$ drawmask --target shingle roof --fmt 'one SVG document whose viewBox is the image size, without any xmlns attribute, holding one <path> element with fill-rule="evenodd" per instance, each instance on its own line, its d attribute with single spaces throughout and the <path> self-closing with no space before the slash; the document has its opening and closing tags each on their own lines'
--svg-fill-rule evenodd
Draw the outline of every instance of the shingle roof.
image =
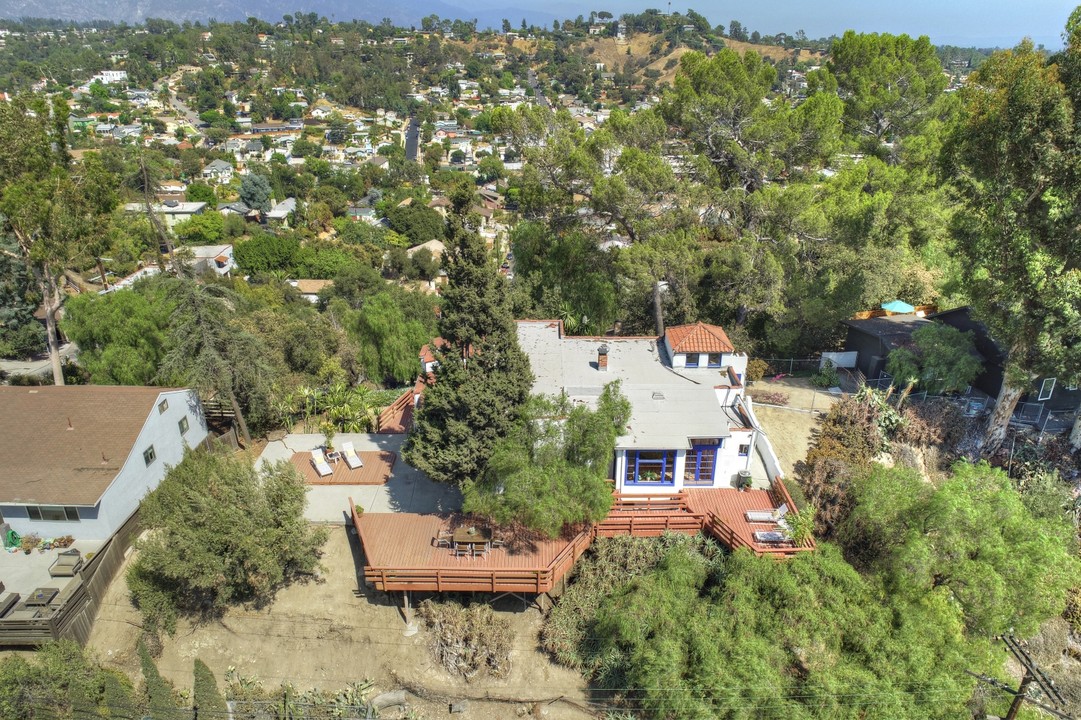
<svg viewBox="0 0 1081 720">
<path fill-rule="evenodd" d="M 717 353 L 734 352 L 734 348 L 724 330 L 719 326 L 699 322 L 692 325 L 674 326 L 666 329 L 665 336 L 673 353 Z"/>
<path fill-rule="evenodd" d="M 43 386 L 39 387 L 0 387 L 0 502 L 55 504 L 91 506 L 95 504 L 120 471 L 161 393 L 171 390 L 157 387 L 80 386 Z"/>
</svg>

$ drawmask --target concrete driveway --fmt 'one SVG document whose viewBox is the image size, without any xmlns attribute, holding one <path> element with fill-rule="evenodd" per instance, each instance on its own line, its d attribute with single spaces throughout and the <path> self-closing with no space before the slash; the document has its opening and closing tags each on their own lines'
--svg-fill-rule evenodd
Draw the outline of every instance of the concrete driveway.
<svg viewBox="0 0 1081 720">
<path fill-rule="evenodd" d="M 349 518 L 349 498 L 369 512 L 437 513 L 459 511 L 463 500 L 457 488 L 433 482 L 422 473 L 405 463 L 401 456 L 401 448 L 406 436 L 362 433 L 340 433 L 335 436 L 335 445 L 340 446 L 342 442 L 352 441 L 357 451 L 390 451 L 399 455 L 387 483 L 381 486 L 357 485 L 309 486 L 305 517 L 312 522 L 345 524 Z M 287 461 L 297 452 L 308 452 L 323 445 L 325 441 L 323 434 L 289 434 L 282 440 L 270 442 L 260 456 L 259 463 Z"/>
</svg>

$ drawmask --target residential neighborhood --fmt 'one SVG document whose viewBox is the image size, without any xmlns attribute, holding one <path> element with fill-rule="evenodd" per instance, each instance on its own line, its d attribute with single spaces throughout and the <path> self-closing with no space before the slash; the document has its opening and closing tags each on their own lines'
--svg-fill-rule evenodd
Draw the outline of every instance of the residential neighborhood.
<svg viewBox="0 0 1081 720">
<path fill-rule="evenodd" d="M 0 717 L 21 718 L 238 718 L 669 720 L 716 718 L 1024 718 L 1081 716 L 1081 282 L 1081 162 L 1074 119 L 1081 110 L 1081 35 L 1076 16 L 1005 21 L 995 9 L 967 9 L 971 22 L 924 34 L 890 18 L 869 25 L 824 6 L 810 20 L 777 10 L 776 27 L 719 18 L 716 8 L 626 11 L 526 9 L 512 19 L 484 6 L 459 20 L 408 7 L 276 10 L 217 8 L 198 2 L 182 8 L 32 7 L 0 15 Z M 986 43 L 975 24 L 1002 24 Z M 938 10 L 901 8 L 919 20 Z"/>
</svg>

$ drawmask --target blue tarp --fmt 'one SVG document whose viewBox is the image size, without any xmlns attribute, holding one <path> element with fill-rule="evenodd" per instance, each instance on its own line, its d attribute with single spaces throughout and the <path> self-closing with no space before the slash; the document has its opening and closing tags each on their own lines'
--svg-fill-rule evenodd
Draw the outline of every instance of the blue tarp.
<svg viewBox="0 0 1081 720">
<path fill-rule="evenodd" d="M 897 313 L 912 313 L 915 311 L 915 307 L 909 304 L 899 300 L 895 300 L 890 302 L 881 304 L 881 308 L 890 312 Z"/>
</svg>

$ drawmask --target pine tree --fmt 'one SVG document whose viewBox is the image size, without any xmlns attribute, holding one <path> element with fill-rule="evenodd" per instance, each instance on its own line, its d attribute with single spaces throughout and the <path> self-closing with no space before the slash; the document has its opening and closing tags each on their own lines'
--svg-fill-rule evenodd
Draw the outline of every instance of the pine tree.
<svg viewBox="0 0 1081 720">
<path fill-rule="evenodd" d="M 145 685 L 143 690 L 149 714 L 155 720 L 182 720 L 186 714 L 178 708 L 173 686 L 161 676 L 144 643 L 140 642 L 138 649 L 141 667 Z"/>
<path fill-rule="evenodd" d="M 193 697 L 194 705 L 201 717 L 212 718 L 224 718 L 228 716 L 229 709 L 224 697 L 220 692 L 214 675 L 207 665 L 199 659 L 194 660 L 194 678 Z"/>
<path fill-rule="evenodd" d="M 509 310 L 507 289 L 480 237 L 465 227 L 460 218 L 452 218 L 451 244 L 443 259 L 449 282 L 444 294 L 439 329 L 445 344 L 438 350 L 434 384 L 427 388 L 405 451 L 406 460 L 436 481 L 457 484 L 481 476 L 497 440 L 507 436 L 519 421 L 533 381 L 528 359 L 517 344 L 516 327 Z"/>
</svg>

